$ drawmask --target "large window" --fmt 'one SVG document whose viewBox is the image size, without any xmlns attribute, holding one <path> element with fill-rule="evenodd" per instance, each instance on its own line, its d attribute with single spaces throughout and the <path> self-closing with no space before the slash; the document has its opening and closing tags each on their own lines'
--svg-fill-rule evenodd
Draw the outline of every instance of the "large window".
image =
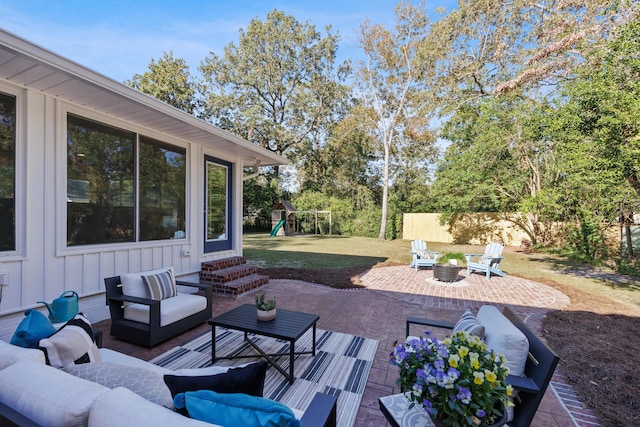
<svg viewBox="0 0 640 427">
<path fill-rule="evenodd" d="M 154 240 L 185 237 L 185 225 L 186 151 L 145 137 L 140 137 L 140 154 L 139 158 L 140 172 L 140 240 Z"/>
<path fill-rule="evenodd" d="M 205 252 L 228 249 L 231 249 L 231 220 L 232 216 L 231 211 L 232 204 L 231 195 L 231 164 L 208 156 L 205 160 L 206 182 L 206 192 L 205 196 L 206 202 L 206 220 Z"/>
<path fill-rule="evenodd" d="M 15 186 L 16 142 L 16 97 L 0 93 L 0 251 L 16 251 L 15 212 Z"/>
<path fill-rule="evenodd" d="M 153 240 L 185 237 L 185 150 L 141 136 L 138 146 L 136 133 L 119 129 L 69 114 L 67 120 L 67 246 L 79 245 Z M 139 147 L 138 163 L 136 161 L 136 151 Z"/>
</svg>

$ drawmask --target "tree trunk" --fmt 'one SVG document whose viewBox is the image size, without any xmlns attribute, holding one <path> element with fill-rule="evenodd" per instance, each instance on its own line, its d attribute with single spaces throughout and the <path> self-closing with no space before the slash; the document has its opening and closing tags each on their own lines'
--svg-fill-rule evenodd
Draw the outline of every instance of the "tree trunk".
<svg viewBox="0 0 640 427">
<path fill-rule="evenodd" d="M 630 223 L 626 223 L 624 227 L 626 236 L 627 255 L 627 259 L 630 261 L 634 258 L 633 241 L 632 239 L 631 228 L 629 224 Z"/>
<path fill-rule="evenodd" d="M 387 215 L 388 193 L 389 171 L 389 162 L 390 154 L 389 143 L 385 142 L 384 145 L 384 163 L 383 186 L 382 211 L 379 238 L 381 240 L 385 240 Z"/>
</svg>

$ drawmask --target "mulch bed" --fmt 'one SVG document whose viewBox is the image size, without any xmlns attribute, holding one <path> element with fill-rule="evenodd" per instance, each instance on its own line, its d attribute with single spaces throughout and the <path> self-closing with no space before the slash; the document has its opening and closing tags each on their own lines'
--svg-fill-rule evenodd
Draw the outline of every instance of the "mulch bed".
<svg viewBox="0 0 640 427">
<path fill-rule="evenodd" d="M 543 320 L 543 336 L 560 357 L 564 377 L 568 383 L 574 387 L 582 402 L 596 413 L 601 423 L 606 426 L 629 426 L 640 425 L 640 408 L 638 394 L 640 382 L 640 353 L 637 349 L 637 338 L 640 327 L 640 309 L 623 304 L 548 280 L 545 284 L 557 289 L 566 294 L 572 303 L 564 310 L 551 312 Z M 343 289 L 363 286 L 358 277 L 366 268 L 359 267 L 323 269 L 287 268 L 260 268 L 259 272 L 275 279 L 299 280 Z"/>
</svg>

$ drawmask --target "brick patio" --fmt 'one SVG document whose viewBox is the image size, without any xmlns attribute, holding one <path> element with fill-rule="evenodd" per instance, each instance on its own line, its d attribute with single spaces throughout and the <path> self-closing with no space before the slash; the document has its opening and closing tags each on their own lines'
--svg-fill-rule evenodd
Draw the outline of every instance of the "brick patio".
<svg viewBox="0 0 640 427">
<path fill-rule="evenodd" d="M 455 321 L 466 308 L 476 309 L 484 304 L 493 304 L 501 307 L 508 303 L 535 330 L 539 330 L 541 319 L 548 310 L 564 308 L 570 302 L 565 295 L 547 286 L 527 280 L 508 276 L 504 278 L 493 277 L 488 281 L 482 274 L 473 274 L 467 279 L 463 270 L 459 281 L 449 284 L 434 282 L 431 270 L 415 270 L 406 266 L 373 268 L 360 276 L 366 289 L 338 290 L 324 286 L 291 280 L 272 280 L 260 289 L 277 298 L 279 307 L 319 314 L 318 328 L 358 335 L 379 340 L 379 345 L 355 425 L 363 427 L 388 425 L 378 407 L 378 397 L 400 392 L 395 383 L 398 370 L 389 365 L 389 355 L 395 342 L 404 340 L 405 320 L 407 316 L 420 316 Z M 570 387 L 564 386 L 561 375 L 556 375 L 544 398 L 532 425 L 553 427 L 576 426 L 599 426 L 597 419 L 577 401 Z M 148 360 L 209 330 L 206 324 L 176 338 L 151 349 L 145 349 L 113 339 L 108 336 L 108 320 L 94 325 L 105 330 L 104 346 Z M 213 315 L 219 315 L 241 304 L 253 303 L 254 293 L 249 293 L 236 297 L 214 296 Z"/>
</svg>

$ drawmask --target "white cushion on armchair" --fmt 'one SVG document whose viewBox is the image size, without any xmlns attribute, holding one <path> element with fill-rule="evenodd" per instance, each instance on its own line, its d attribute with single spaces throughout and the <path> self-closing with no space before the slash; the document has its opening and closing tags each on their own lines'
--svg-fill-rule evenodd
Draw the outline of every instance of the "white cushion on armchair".
<svg viewBox="0 0 640 427">
<path fill-rule="evenodd" d="M 188 316 L 199 312 L 203 310 L 207 307 L 207 300 L 204 296 L 192 294 L 179 294 L 174 297 L 163 299 L 160 303 L 160 326 L 165 326 L 180 320 Z M 149 306 L 142 304 L 132 303 L 124 307 L 124 318 L 142 323 L 149 324 Z"/>
<path fill-rule="evenodd" d="M 477 315 L 477 319 L 485 326 L 485 342 L 489 348 L 499 354 L 503 354 L 508 362 L 506 364 L 509 368 L 511 375 L 521 376 L 524 374 L 525 365 L 528 358 L 529 344 L 528 340 L 525 335 L 502 314 L 496 306 L 486 305 L 480 308 Z"/>
</svg>

